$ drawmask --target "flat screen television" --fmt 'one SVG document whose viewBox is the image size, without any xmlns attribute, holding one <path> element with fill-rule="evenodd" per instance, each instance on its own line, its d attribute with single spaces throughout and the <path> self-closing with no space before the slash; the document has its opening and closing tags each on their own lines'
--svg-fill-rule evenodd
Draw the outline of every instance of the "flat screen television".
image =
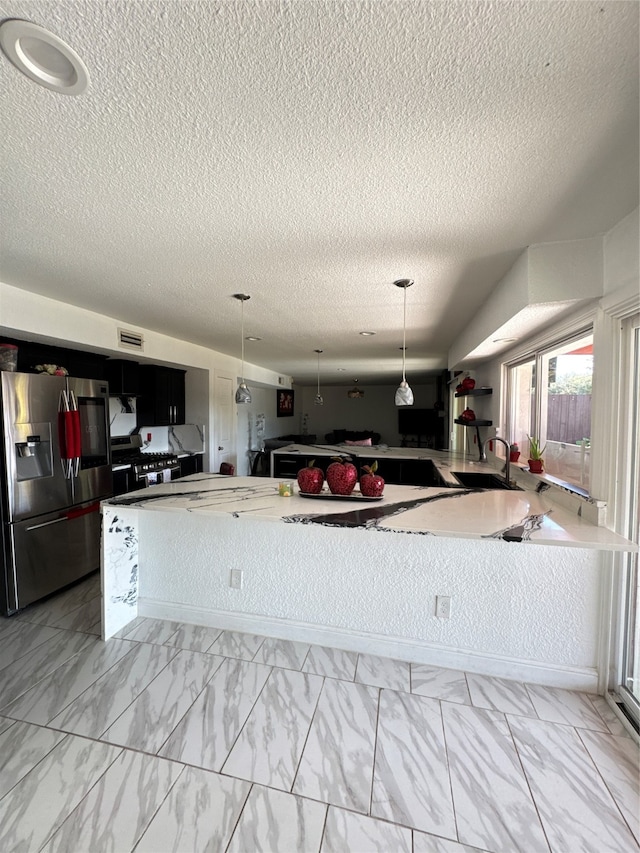
<svg viewBox="0 0 640 853">
<path fill-rule="evenodd" d="M 433 432 L 437 417 L 437 411 L 433 409 L 417 409 L 412 407 L 398 408 L 398 430 L 400 435 L 425 435 Z"/>
</svg>

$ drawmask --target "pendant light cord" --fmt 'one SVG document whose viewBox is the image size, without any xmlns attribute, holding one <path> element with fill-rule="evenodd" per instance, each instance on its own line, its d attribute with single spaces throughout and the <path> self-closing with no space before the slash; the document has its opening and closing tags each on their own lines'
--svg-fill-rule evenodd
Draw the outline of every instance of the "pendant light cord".
<svg viewBox="0 0 640 853">
<path fill-rule="evenodd" d="M 244 300 L 242 298 L 241 303 L 241 374 L 242 384 L 245 381 L 244 376 Z"/>
<path fill-rule="evenodd" d="M 406 383 L 405 368 L 406 344 L 406 293 L 407 289 L 403 287 L 404 293 L 404 302 L 403 325 L 403 358 L 402 377 L 402 381 Z"/>
</svg>

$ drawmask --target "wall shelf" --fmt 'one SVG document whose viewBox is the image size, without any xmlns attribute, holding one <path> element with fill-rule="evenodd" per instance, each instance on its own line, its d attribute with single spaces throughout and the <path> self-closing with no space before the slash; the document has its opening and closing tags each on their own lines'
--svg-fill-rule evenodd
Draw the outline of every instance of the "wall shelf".
<svg viewBox="0 0 640 853">
<path fill-rule="evenodd" d="M 492 426 L 493 422 L 490 420 L 477 419 L 475 420 L 468 420 L 459 418 L 455 418 L 454 422 L 459 425 L 469 427 Z"/>
<path fill-rule="evenodd" d="M 454 424 L 467 428 L 474 428 L 476 436 L 475 440 L 479 449 L 481 459 L 482 454 L 481 450 L 482 444 L 480 429 L 482 427 L 489 427 L 493 425 L 493 421 L 488 419 L 476 418 L 469 420 L 459 417 L 454 417 Z M 479 387 L 477 388 L 463 390 L 454 394 L 455 398 L 477 397 L 488 396 L 493 393 L 492 387 Z M 468 403 L 462 403 L 463 407 Z M 466 440 L 462 443 L 467 444 Z"/>
<path fill-rule="evenodd" d="M 456 392 L 454 396 L 458 398 L 469 396 L 484 396 L 492 394 L 492 388 L 476 388 L 466 391 L 460 392 Z"/>
</svg>

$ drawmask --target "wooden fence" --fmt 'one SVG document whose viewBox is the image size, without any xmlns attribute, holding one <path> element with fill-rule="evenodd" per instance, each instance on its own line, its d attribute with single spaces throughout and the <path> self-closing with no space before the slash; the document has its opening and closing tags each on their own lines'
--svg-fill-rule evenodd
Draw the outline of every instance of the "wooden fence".
<svg viewBox="0 0 640 853">
<path fill-rule="evenodd" d="M 563 442 L 573 444 L 591 436 L 591 395 L 548 395 L 547 422 L 547 440 Z"/>
</svg>

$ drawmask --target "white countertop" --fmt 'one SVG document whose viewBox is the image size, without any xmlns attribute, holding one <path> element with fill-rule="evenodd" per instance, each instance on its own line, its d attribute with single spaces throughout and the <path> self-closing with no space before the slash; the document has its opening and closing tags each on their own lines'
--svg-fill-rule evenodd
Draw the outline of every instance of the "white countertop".
<svg viewBox="0 0 640 853">
<path fill-rule="evenodd" d="M 378 501 L 336 499 L 328 493 L 319 499 L 299 496 L 296 483 L 293 496 L 287 498 L 278 496 L 278 479 L 249 477 L 229 477 L 216 474 L 195 474 L 190 476 L 104 501 L 103 505 L 111 507 L 129 507 L 143 510 L 238 515 L 272 521 L 370 529 L 454 538 L 499 539 L 537 544 L 619 551 L 636 550 L 636 545 L 604 527 L 598 527 L 553 502 L 546 494 L 533 491 L 479 490 L 413 486 L 386 485 L 382 499 Z"/>
<path fill-rule="evenodd" d="M 431 461 L 443 485 L 459 486 L 458 482 L 452 472 L 482 472 L 503 476 L 504 459 L 495 457 L 492 452 L 488 452 L 489 463 L 479 461 L 478 454 L 460 453 L 422 448 L 391 447 L 386 445 L 362 446 L 330 445 L 306 445 L 292 444 L 272 451 L 272 455 L 315 457 L 352 456 L 356 460 L 368 461 L 377 460 L 381 466 L 382 473 L 385 458 L 397 461 Z M 510 467 L 510 480 L 522 488 L 540 493 L 547 490 L 549 499 L 597 526 L 604 526 L 606 515 L 606 503 L 589 496 L 586 491 L 546 474 L 539 475 L 531 474 L 523 460 L 522 464 L 513 462 Z"/>
<path fill-rule="evenodd" d="M 292 444 L 274 449 L 270 453 L 277 454 L 299 454 L 307 456 L 335 456 L 346 455 L 358 457 L 366 457 L 402 459 L 410 460 L 423 459 L 449 458 L 450 454 L 445 451 L 435 451 L 427 448 L 393 447 L 385 445 L 362 446 L 343 445 L 328 445 L 314 444 L 306 445 Z"/>
</svg>

